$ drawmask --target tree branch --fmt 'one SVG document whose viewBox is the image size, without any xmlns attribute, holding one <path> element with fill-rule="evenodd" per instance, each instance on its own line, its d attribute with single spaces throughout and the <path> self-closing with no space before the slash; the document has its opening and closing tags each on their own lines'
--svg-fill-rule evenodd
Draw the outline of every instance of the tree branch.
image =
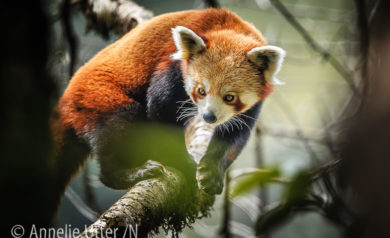
<svg viewBox="0 0 390 238">
<path fill-rule="evenodd" d="M 225 190 L 224 194 L 223 213 L 223 218 L 221 228 L 219 232 L 220 236 L 226 238 L 230 238 L 232 237 L 230 229 L 231 215 L 231 210 L 230 191 L 230 183 L 231 179 L 230 175 L 230 171 L 229 168 L 226 172 L 225 177 Z"/>
<path fill-rule="evenodd" d="M 179 171 L 166 167 L 166 173 L 160 177 L 147 180 L 140 182 L 133 187 L 121 198 L 105 212 L 101 215 L 99 219 L 85 230 L 78 238 L 87 238 L 112 236 L 111 230 L 117 235 L 128 235 L 132 231 L 137 233 L 137 237 L 146 237 L 150 233 L 157 233 L 160 226 L 166 231 L 171 230 L 175 236 L 187 225 L 194 222 L 198 218 L 205 216 L 214 201 L 214 197 L 207 194 L 197 188 L 195 183 L 188 182 Z"/>
<path fill-rule="evenodd" d="M 129 0 L 80 0 L 82 3 L 84 11 L 88 21 L 87 24 L 87 31 L 93 29 L 107 39 L 109 36 L 109 32 L 112 31 L 118 35 L 122 35 L 128 32 L 135 27 L 147 21 L 153 17 L 153 13 L 146 9 Z"/>
<path fill-rule="evenodd" d="M 63 2 L 60 10 L 61 14 L 61 22 L 64 33 L 65 38 L 68 44 L 69 50 L 70 61 L 69 66 L 69 80 L 73 74 L 75 70 L 75 66 L 76 62 L 78 47 L 78 41 L 75 33 L 71 25 L 71 0 L 64 0 Z"/>
</svg>

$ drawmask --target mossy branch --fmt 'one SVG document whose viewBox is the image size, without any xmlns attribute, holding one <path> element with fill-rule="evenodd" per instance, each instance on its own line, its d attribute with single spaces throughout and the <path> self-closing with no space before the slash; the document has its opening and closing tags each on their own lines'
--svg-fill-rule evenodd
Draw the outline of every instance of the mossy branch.
<svg viewBox="0 0 390 238">
<path fill-rule="evenodd" d="M 109 237 L 113 237 L 113 234 L 129 236 L 132 231 L 133 237 L 136 232 L 138 237 L 146 237 L 150 234 L 154 234 L 158 233 L 159 226 L 163 228 L 166 233 L 169 229 L 176 235 L 187 225 L 189 225 L 197 219 L 207 215 L 209 209 L 214 201 L 214 196 L 208 195 L 197 188 L 195 183 L 190 182 L 186 180 L 180 171 L 166 167 L 164 175 L 160 177 L 146 180 L 138 183 L 134 186 L 112 206 L 105 212 L 101 215 L 99 219 L 78 236 L 78 238 Z"/>
</svg>

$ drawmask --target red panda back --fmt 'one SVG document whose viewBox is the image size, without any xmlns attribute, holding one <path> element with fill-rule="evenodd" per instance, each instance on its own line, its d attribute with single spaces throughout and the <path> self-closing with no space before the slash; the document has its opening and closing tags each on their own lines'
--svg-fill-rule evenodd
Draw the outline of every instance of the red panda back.
<svg viewBox="0 0 390 238">
<path fill-rule="evenodd" d="M 60 118 L 58 125 L 61 132 L 72 128 L 78 136 L 84 136 L 93 129 L 99 120 L 114 113 L 118 108 L 130 106 L 134 101 L 133 95 L 146 93 L 146 88 L 153 73 L 166 69 L 172 62 L 169 57 L 175 50 L 170 29 L 179 25 L 191 29 L 202 37 L 209 31 L 230 30 L 252 37 L 260 43 L 265 45 L 265 40 L 255 28 L 227 10 L 208 9 L 206 10 L 194 10 L 165 14 L 157 17 L 131 31 L 116 42 L 101 51 L 75 73 L 71 80 L 60 101 L 57 108 Z"/>
</svg>

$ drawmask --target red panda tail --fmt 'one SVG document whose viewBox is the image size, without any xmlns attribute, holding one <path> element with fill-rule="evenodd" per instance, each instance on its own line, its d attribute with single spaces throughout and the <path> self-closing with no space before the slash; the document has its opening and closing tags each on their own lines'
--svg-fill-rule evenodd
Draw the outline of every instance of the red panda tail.
<svg viewBox="0 0 390 238">
<path fill-rule="evenodd" d="M 52 174 L 51 186 L 50 195 L 51 193 L 51 204 L 49 204 L 52 218 L 53 219 L 57 212 L 63 195 L 72 178 L 86 161 L 88 154 L 90 150 L 87 144 L 77 137 L 75 133 L 71 129 L 65 130 L 61 127 L 60 119 L 52 118 L 52 131 L 56 146 L 55 155 L 50 165 Z"/>
</svg>

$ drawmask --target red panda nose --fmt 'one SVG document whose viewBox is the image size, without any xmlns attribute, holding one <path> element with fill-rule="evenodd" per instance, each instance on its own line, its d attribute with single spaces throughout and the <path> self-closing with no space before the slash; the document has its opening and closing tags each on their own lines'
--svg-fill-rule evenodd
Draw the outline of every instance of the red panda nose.
<svg viewBox="0 0 390 238">
<path fill-rule="evenodd" d="M 209 112 L 202 115 L 203 118 L 206 122 L 211 124 L 212 123 L 216 122 L 217 120 L 217 118 L 213 112 Z"/>
</svg>

